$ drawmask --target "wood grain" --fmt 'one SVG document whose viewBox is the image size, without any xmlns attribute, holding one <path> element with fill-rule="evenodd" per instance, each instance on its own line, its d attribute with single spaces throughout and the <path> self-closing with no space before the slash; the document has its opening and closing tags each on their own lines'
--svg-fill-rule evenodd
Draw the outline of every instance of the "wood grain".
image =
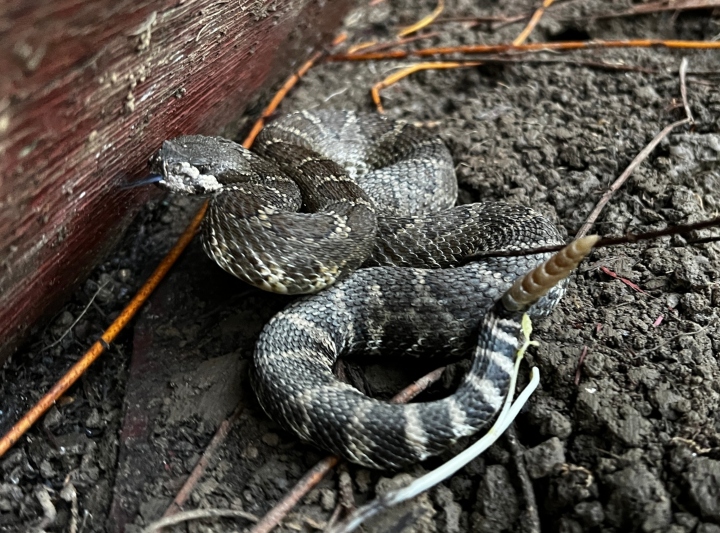
<svg viewBox="0 0 720 533">
<path fill-rule="evenodd" d="M 309 0 L 219 2 L 208 0 L 182 1 L 81 0 L 31 1 L 0 4 L 0 245 L 0 363 L 9 356 L 32 324 L 63 300 L 114 243 L 152 190 L 119 188 L 146 174 L 146 161 L 164 139 L 183 133 L 217 134 L 241 115 L 250 98 L 283 78 L 320 43 L 328 43 L 331 30 L 338 25 L 350 1 L 320 2 Z"/>
</svg>

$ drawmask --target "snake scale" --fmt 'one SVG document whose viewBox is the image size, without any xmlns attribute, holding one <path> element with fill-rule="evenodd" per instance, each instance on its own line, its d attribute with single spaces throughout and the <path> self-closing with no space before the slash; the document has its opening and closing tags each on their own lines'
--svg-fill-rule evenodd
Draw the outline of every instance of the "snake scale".
<svg viewBox="0 0 720 533">
<path fill-rule="evenodd" d="M 520 336 L 519 322 L 524 310 L 535 316 L 549 313 L 564 292 L 563 279 L 583 255 L 567 253 L 548 267 L 536 269 L 546 286 L 528 299 L 525 289 L 534 285 L 530 276 L 520 277 L 545 262 L 550 254 L 488 258 L 457 267 L 463 257 L 485 251 L 523 249 L 563 243 L 552 223 L 527 207 L 498 203 L 480 203 L 456 206 L 457 186 L 452 158 L 442 141 L 416 126 L 375 115 L 335 110 L 315 110 L 292 113 L 264 127 L 252 152 L 231 141 L 216 137 L 186 136 L 167 141 L 150 161 L 151 169 L 162 176 L 160 184 L 177 193 L 209 196 L 210 204 L 203 226 L 203 248 L 223 269 L 260 288 L 286 294 L 309 293 L 272 318 L 262 332 L 255 348 L 252 382 L 260 403 L 269 416 L 304 440 L 368 467 L 396 469 L 439 453 L 461 437 L 475 433 L 494 417 L 506 395 Z M 471 369 L 455 393 L 439 401 L 399 405 L 370 398 L 337 379 L 332 370 L 338 357 L 358 356 L 377 361 L 393 356 L 444 360 L 473 354 Z"/>
</svg>

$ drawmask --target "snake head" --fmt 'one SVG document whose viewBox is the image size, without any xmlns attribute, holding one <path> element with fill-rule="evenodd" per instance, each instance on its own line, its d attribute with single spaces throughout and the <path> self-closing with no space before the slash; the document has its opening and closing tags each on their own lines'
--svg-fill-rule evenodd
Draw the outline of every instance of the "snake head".
<svg viewBox="0 0 720 533">
<path fill-rule="evenodd" d="M 207 155 L 214 155 L 213 150 L 207 151 L 207 144 L 215 142 L 213 137 L 193 136 L 184 136 L 165 141 L 159 151 L 150 159 L 149 164 L 151 171 L 160 175 L 160 179 L 156 183 L 171 192 L 189 195 L 207 196 L 219 192 L 223 189 L 223 184 L 219 182 L 214 172 L 213 159 Z"/>
</svg>

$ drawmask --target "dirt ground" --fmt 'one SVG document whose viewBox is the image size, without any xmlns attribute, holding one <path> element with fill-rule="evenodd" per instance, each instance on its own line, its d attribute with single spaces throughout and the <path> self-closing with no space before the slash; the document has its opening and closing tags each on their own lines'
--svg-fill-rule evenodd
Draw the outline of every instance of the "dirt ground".
<svg viewBox="0 0 720 533">
<path fill-rule="evenodd" d="M 541 385 L 517 421 L 514 432 L 439 487 L 368 526 L 365 531 L 422 532 L 615 532 L 720 533 L 720 368 L 717 355 L 720 351 L 720 244 L 688 245 L 682 237 L 596 250 L 574 278 L 567 296 L 549 319 L 535 323 L 535 338 L 542 343 L 527 359 L 541 370 Z M 185 507 L 241 509 L 262 516 L 323 454 L 267 420 L 250 391 L 247 370 L 256 336 L 269 317 L 287 304 L 288 299 L 249 288 L 212 265 L 195 241 L 134 323 L 68 394 L 0 462 L 0 531 L 72 531 L 72 486 L 76 493 L 80 532 L 137 532 L 165 511 L 221 422 L 239 406 L 239 418 Z M 455 159 L 462 203 L 486 199 L 529 204 L 552 218 L 566 235 L 573 236 L 607 187 L 661 128 L 683 116 L 677 71 L 682 57 L 690 58 L 688 94 L 696 125 L 670 134 L 611 201 L 594 229 L 603 234 L 647 231 L 710 219 L 720 211 L 720 56 L 718 52 L 621 49 L 560 55 L 546 53 L 520 63 L 418 73 L 382 93 L 388 116 L 426 124 L 445 140 Z M 147 206 L 119 247 L 48 324 L 40 326 L 26 346 L 2 371 L 0 387 L 0 431 L 5 431 L 76 360 L 116 315 L 166 251 L 198 205 L 184 198 L 165 198 Z M 633 7 L 630 2 L 573 1 L 550 10 L 531 39 L 547 41 L 624 38 L 713 39 L 720 35 L 720 18 L 707 10 L 594 20 L 589 15 Z M 368 87 L 396 69 L 397 63 L 327 63 L 313 69 L 282 106 L 282 112 L 322 106 L 371 110 Z M 314 531 L 323 526 L 338 502 L 338 479 L 349 475 L 357 504 L 440 464 L 448 454 L 401 473 L 376 472 L 351 465 L 327 478 L 293 510 L 278 531 Z M 397 28 L 432 10 L 434 1 L 388 0 L 373 7 L 362 7 L 348 17 L 345 28 L 353 42 L 388 39 Z M 510 42 L 523 26 L 446 22 L 433 28 L 441 34 L 417 46 Z M 507 15 L 529 9 L 535 2 L 450 0 L 444 17 Z M 371 393 L 385 398 L 431 368 L 365 368 Z M 169 531 L 243 531 L 249 524 L 236 518 L 195 521 Z M 446 393 L 463 368 L 459 363 L 425 397 Z M 598 62 L 643 67 L 646 72 L 599 67 Z M 258 100 L 242 126 L 245 131 L 267 98 Z M 602 266 L 635 286 L 609 275 Z"/>
</svg>

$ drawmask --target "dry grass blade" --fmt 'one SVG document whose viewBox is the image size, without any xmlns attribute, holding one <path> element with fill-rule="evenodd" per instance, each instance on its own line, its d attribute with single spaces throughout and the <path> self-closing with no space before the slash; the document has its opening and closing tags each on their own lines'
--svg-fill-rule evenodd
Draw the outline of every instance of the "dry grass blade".
<svg viewBox="0 0 720 533">
<path fill-rule="evenodd" d="M 163 518 L 151 524 L 141 531 L 144 533 L 155 533 L 162 528 L 188 521 L 209 518 L 242 518 L 254 522 L 258 520 L 256 516 L 244 511 L 229 509 L 197 509 L 176 514 L 172 516 Z"/>
<path fill-rule="evenodd" d="M 529 36 L 536 26 L 542 17 L 545 11 L 549 6 L 553 4 L 554 0 L 544 0 L 543 5 L 535 11 L 530 20 L 526 26 L 516 38 L 513 42 L 515 46 L 523 44 Z"/>
<path fill-rule="evenodd" d="M 450 69 L 467 67 L 480 65 L 480 62 L 430 62 L 415 64 L 405 68 L 391 75 L 374 85 L 371 89 L 371 97 L 376 106 L 378 112 L 382 114 L 384 111 L 380 95 L 380 91 L 396 83 L 400 80 L 416 72 L 427 70 Z"/>
<path fill-rule="evenodd" d="M 438 0 L 437 6 L 432 13 L 423 18 L 417 22 L 403 29 L 398 33 L 398 37 L 404 37 L 418 31 L 432 23 L 444 10 L 444 0 Z"/>
</svg>

